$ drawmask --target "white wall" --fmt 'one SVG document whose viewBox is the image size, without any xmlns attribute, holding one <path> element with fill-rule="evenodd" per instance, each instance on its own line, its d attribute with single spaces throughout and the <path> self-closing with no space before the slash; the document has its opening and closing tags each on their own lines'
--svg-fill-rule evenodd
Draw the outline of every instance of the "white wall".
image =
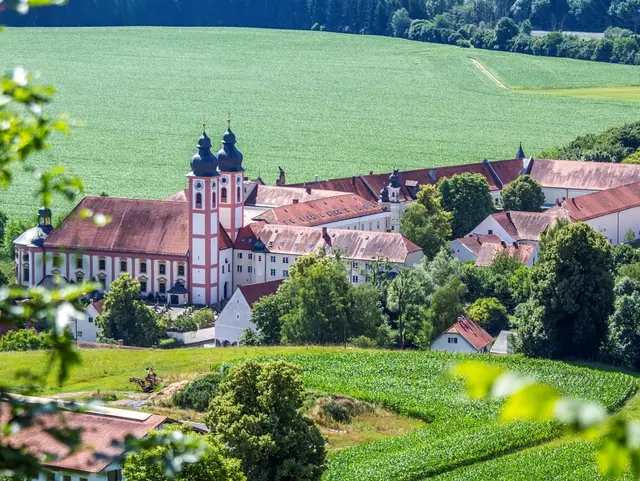
<svg viewBox="0 0 640 481">
<path fill-rule="evenodd" d="M 431 345 L 431 349 L 435 351 L 444 351 L 462 353 L 476 353 L 478 352 L 464 337 L 459 334 L 452 334 L 444 333 L 436 339 Z M 456 339 L 457 343 L 450 343 L 448 339 Z"/>
<path fill-rule="evenodd" d="M 515 241 L 509 233 L 490 215 L 480 223 L 477 227 L 473 229 L 471 233 L 484 235 L 495 234 L 507 243 L 511 243 Z"/>
<path fill-rule="evenodd" d="M 472 261 L 476 261 L 477 256 L 458 240 L 456 239 L 451 242 L 450 246 L 456 258 L 463 262 Z"/>
<path fill-rule="evenodd" d="M 75 336 L 77 332 L 77 336 L 78 341 L 91 342 L 97 342 L 97 336 L 103 330 L 97 326 L 95 320 L 99 315 L 95 308 L 91 304 L 84 309 L 84 312 L 86 318 L 78 320 L 70 324 L 70 329 L 73 335 Z M 76 330 L 75 322 L 77 322 L 77 331 Z"/>
<path fill-rule="evenodd" d="M 224 308 L 215 324 L 216 328 L 216 339 L 223 343 L 227 341 L 231 344 L 239 342 L 241 336 L 245 328 L 250 328 L 255 330 L 255 325 L 250 321 L 251 317 L 251 310 L 240 290 L 236 290 L 233 295 Z"/>
<path fill-rule="evenodd" d="M 181 341 L 186 345 L 204 342 L 214 340 L 216 337 L 216 326 L 184 333 L 174 332 L 166 332 L 167 336 Z"/>
</svg>

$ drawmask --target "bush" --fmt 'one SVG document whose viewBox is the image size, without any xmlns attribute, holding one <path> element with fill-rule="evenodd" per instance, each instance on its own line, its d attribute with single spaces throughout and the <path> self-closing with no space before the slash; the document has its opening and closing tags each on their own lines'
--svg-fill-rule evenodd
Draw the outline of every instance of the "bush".
<svg viewBox="0 0 640 481">
<path fill-rule="evenodd" d="M 196 311 L 192 314 L 193 321 L 195 322 L 199 329 L 209 328 L 213 326 L 215 322 L 215 313 L 212 309 L 208 308 L 204 308 Z"/>
<path fill-rule="evenodd" d="M 352 418 L 348 408 L 343 405 L 336 402 L 332 399 L 330 399 L 321 404 L 322 410 L 325 415 L 332 420 L 339 423 L 350 423 Z"/>
<path fill-rule="evenodd" d="M 173 395 L 173 400 L 174 404 L 179 407 L 185 409 L 193 409 L 202 412 L 206 411 L 212 398 L 217 395 L 220 383 L 224 379 L 225 375 L 221 370 L 221 372 L 209 374 L 199 377 L 189 383 L 180 391 Z"/>
<path fill-rule="evenodd" d="M 377 342 L 373 339 L 372 339 L 363 335 L 358 337 L 350 339 L 349 343 L 356 348 L 369 349 L 377 347 Z"/>
<path fill-rule="evenodd" d="M 164 338 L 166 339 L 161 339 L 158 344 L 158 347 L 162 349 L 171 349 L 183 346 L 183 342 L 177 339 L 173 338 Z"/>
<path fill-rule="evenodd" d="M 49 335 L 46 333 L 39 334 L 33 329 L 21 329 L 19 330 L 9 331 L 0 338 L 0 351 L 25 351 L 51 348 L 51 343 Z"/>
</svg>

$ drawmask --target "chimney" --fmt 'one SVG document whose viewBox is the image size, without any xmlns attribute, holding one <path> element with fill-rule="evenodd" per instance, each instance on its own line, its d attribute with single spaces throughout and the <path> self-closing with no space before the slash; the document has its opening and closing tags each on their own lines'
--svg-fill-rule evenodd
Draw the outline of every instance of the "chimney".
<svg viewBox="0 0 640 481">
<path fill-rule="evenodd" d="M 517 242 L 514 241 L 513 243 L 513 247 L 516 249 L 518 249 L 518 245 Z"/>
<path fill-rule="evenodd" d="M 506 216 L 511 222 L 511 215 L 510 211 L 506 211 Z"/>
<path fill-rule="evenodd" d="M 331 238 L 328 234 L 327 229 L 327 227 L 322 227 L 322 237 L 325 241 L 327 244 L 331 245 Z"/>
<path fill-rule="evenodd" d="M 299 199 L 295 198 L 293 200 L 293 204 L 297 204 L 299 203 Z"/>
<path fill-rule="evenodd" d="M 356 176 L 352 176 L 352 185 L 354 185 L 355 187 L 356 183 Z"/>
<path fill-rule="evenodd" d="M 372 169 L 369 173 L 369 175 L 373 175 L 374 173 L 374 172 Z"/>
<path fill-rule="evenodd" d="M 286 178 L 285 171 L 280 167 L 278 167 L 279 171 L 279 177 L 275 184 L 278 186 L 282 186 L 286 185 Z"/>
<path fill-rule="evenodd" d="M 310 194 L 312 189 L 311 190 L 311 186 L 305 183 L 305 189 L 308 194 Z"/>
<path fill-rule="evenodd" d="M 315 174 L 314 179 L 317 184 L 319 182 L 319 178 L 318 175 L 316 175 Z"/>
<path fill-rule="evenodd" d="M 502 248 L 506 248 L 507 246 L 506 242 L 503 240 L 502 239 L 501 244 Z"/>
</svg>

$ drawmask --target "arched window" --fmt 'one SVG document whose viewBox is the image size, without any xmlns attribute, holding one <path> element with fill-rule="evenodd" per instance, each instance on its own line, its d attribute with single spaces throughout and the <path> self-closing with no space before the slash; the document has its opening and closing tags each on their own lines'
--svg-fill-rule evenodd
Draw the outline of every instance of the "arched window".
<svg viewBox="0 0 640 481">
<path fill-rule="evenodd" d="M 196 193 L 195 204 L 196 204 L 196 208 L 202 208 L 202 194 L 200 193 Z"/>
<path fill-rule="evenodd" d="M 212 193 L 212 208 L 215 208 L 216 206 L 216 200 L 217 194 L 214 190 Z"/>
<path fill-rule="evenodd" d="M 240 186 L 237 186 L 237 195 L 236 200 L 239 201 L 241 200 L 241 190 Z"/>
<path fill-rule="evenodd" d="M 227 201 L 227 188 L 225 187 L 224 186 L 221 190 L 221 202 L 226 203 Z"/>
</svg>

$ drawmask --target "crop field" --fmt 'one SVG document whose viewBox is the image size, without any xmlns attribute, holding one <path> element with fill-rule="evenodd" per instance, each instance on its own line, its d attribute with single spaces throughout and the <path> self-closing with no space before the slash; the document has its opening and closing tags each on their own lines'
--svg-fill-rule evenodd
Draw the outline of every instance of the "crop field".
<svg viewBox="0 0 640 481">
<path fill-rule="evenodd" d="M 222 28 L 130 28 L 8 29 L 0 34 L 0 70 L 20 65 L 40 73 L 42 81 L 55 85 L 58 93 L 50 112 L 67 112 L 80 123 L 69 137 L 55 137 L 53 149 L 35 159 L 35 165 L 45 167 L 62 163 L 85 180 L 88 194 L 162 199 L 182 188 L 204 117 L 214 142 L 222 133 L 229 113 L 244 157 L 248 177 L 262 176 L 267 183 L 274 183 L 280 165 L 291 182 L 383 171 L 476 162 L 486 158 L 511 158 L 521 140 L 530 155 L 577 136 L 638 119 L 638 103 L 617 100 L 524 94 L 499 88 L 471 62 L 471 55 L 510 87 L 536 89 L 640 85 L 639 67 L 519 55 L 377 37 L 310 32 Z M 19 174 L 10 190 L 0 192 L 0 208 L 13 215 L 29 215 L 37 208 L 31 175 Z M 61 200 L 54 205 L 54 216 L 72 207 Z"/>
<path fill-rule="evenodd" d="M 403 436 L 373 442 L 342 450 L 331 456 L 324 480 L 359 481 L 417 481 L 440 475 L 455 476 L 458 472 L 465 479 L 467 471 L 475 476 L 467 479 L 491 479 L 491 464 L 496 457 L 539 444 L 558 436 L 559 428 L 551 423 L 523 423 L 503 424 L 496 421 L 500 402 L 471 400 L 466 397 L 461 381 L 447 377 L 449 366 L 467 357 L 438 353 L 374 351 L 314 348 L 236 349 L 184 349 L 172 351 L 152 351 L 90 350 L 82 352 L 83 364 L 74 371 L 65 391 L 130 390 L 128 377 L 138 374 L 148 365 L 152 365 L 162 376 L 172 378 L 210 370 L 213 363 L 228 362 L 252 356 L 283 358 L 301 364 L 305 386 L 330 393 L 348 395 L 384 406 L 399 413 L 427 421 L 426 427 Z M 635 389 L 635 379 L 624 374 L 600 371 L 547 361 L 488 356 L 482 359 L 536 378 L 555 386 L 565 394 L 601 402 L 612 410 L 620 406 Z M 0 369 L 8 380 L 27 364 L 36 369 L 44 367 L 45 358 L 42 353 L 3 353 L 0 357 Z M 545 446 L 511 454 L 519 464 L 535 463 L 534 450 L 552 448 Z M 584 465 L 591 462 L 588 448 L 579 448 L 574 455 Z M 553 462 L 561 463 L 563 457 L 559 456 Z"/>
</svg>

